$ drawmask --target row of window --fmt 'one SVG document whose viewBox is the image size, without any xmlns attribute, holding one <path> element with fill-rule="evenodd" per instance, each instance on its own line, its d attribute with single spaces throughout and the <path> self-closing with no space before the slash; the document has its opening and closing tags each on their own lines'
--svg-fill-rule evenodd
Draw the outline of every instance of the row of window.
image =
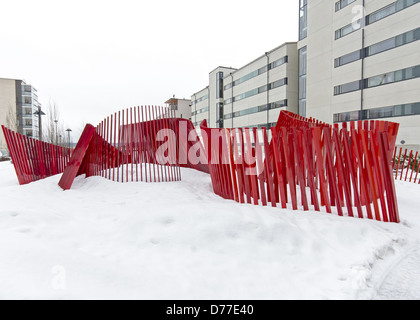
<svg viewBox="0 0 420 320">
<path fill-rule="evenodd" d="M 205 108 L 200 109 L 192 112 L 191 115 L 193 116 L 209 111 L 209 107 L 205 107 Z"/>
<path fill-rule="evenodd" d="M 225 105 L 234 102 L 242 100 L 261 93 L 280 87 L 288 84 L 288 79 L 287 77 L 268 84 L 255 89 L 251 90 L 239 95 L 229 99 L 225 100 Z"/>
<path fill-rule="evenodd" d="M 372 45 L 363 49 L 352 52 L 341 57 L 335 59 L 334 64 L 336 68 L 370 56 L 392 49 L 401 46 L 408 44 L 415 41 L 420 40 L 420 28 L 401 34 L 397 36 Z"/>
<path fill-rule="evenodd" d="M 387 73 L 361 80 L 348 83 L 334 87 L 334 95 L 338 95 L 347 93 L 367 88 L 370 88 L 392 83 L 408 80 L 420 77 L 420 65 L 412 67 Z"/>
<path fill-rule="evenodd" d="M 277 108 L 287 107 L 288 100 L 286 99 L 284 100 L 279 101 L 272 103 L 266 104 L 264 105 L 251 108 L 224 115 L 224 119 L 230 119 L 247 115 L 265 111 L 270 110 L 279 109 Z"/>
<path fill-rule="evenodd" d="M 192 102 L 192 104 L 196 104 L 203 101 L 208 99 L 209 97 L 209 95 L 207 94 L 198 99 Z"/>
<path fill-rule="evenodd" d="M 347 35 L 360 29 L 365 25 L 368 25 L 383 19 L 391 15 L 409 7 L 415 4 L 420 2 L 420 0 L 399 0 L 373 13 L 366 16 L 364 21 L 360 19 L 335 31 L 335 39 L 337 40 Z"/>
<path fill-rule="evenodd" d="M 420 115 L 420 102 L 415 103 L 404 104 L 371 109 L 365 110 L 361 110 L 349 112 L 334 114 L 334 123 L 341 122 L 353 121 L 386 118 L 398 117 L 405 116 Z"/>
<path fill-rule="evenodd" d="M 399 0 L 395 2 L 371 14 L 366 17 L 366 25 L 368 25 L 383 19 L 391 15 L 409 7 L 415 4 L 420 2 L 420 0 Z"/>
<path fill-rule="evenodd" d="M 247 81 L 253 78 L 266 72 L 282 65 L 288 62 L 288 56 L 285 56 L 267 65 L 244 76 L 239 79 L 232 82 L 224 86 L 224 90 L 227 90 L 231 88 Z"/>
</svg>

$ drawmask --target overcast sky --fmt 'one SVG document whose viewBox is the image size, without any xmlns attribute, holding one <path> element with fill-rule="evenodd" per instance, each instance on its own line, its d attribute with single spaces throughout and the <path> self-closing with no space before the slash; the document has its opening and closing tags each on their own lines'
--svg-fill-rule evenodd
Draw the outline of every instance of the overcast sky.
<svg viewBox="0 0 420 320">
<path fill-rule="evenodd" d="M 213 0 L 209 1 L 193 0 L 155 0 L 149 1 L 117 0 L 74 0 L 70 1 L 52 0 L 0 0 L 0 77 L 22 79 L 36 88 L 44 110 L 48 107 L 49 101 L 53 101 L 58 105 L 64 126 L 72 128 L 76 137 L 85 122 L 96 125 L 108 115 L 124 108 L 140 105 L 161 105 L 174 94 L 179 98 L 190 98 L 192 94 L 208 86 L 208 73 L 218 66 L 239 68 L 268 51 L 288 41 L 298 41 L 298 0 Z"/>
</svg>

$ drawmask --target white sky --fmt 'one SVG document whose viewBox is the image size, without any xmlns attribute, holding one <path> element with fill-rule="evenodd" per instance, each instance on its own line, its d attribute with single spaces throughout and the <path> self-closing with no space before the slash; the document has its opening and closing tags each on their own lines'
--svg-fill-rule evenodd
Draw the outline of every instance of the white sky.
<svg viewBox="0 0 420 320">
<path fill-rule="evenodd" d="M 207 86 L 209 72 L 219 66 L 239 68 L 268 51 L 288 41 L 298 41 L 298 0 L 213 0 L 209 1 L 191 0 L 155 0 L 149 1 L 117 0 L 74 0 L 70 1 L 50 0 L 0 0 L 0 77 L 22 79 L 36 88 L 45 111 L 51 99 L 58 105 L 64 126 L 72 128 L 75 136 L 79 135 L 84 123 L 96 125 L 108 115 L 124 108 L 140 105 L 161 105 L 174 94 L 179 98 L 190 98 L 192 94 Z"/>
</svg>

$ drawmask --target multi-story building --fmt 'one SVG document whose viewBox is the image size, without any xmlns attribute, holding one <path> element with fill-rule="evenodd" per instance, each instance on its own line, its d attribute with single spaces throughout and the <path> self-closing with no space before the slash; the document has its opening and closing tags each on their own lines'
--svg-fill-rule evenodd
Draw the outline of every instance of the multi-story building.
<svg viewBox="0 0 420 320">
<path fill-rule="evenodd" d="M 270 128 L 272 124 L 277 122 L 280 111 L 286 109 L 297 113 L 298 85 L 297 69 L 298 65 L 297 52 L 297 42 L 291 42 L 282 45 L 268 52 L 239 69 L 219 67 L 209 73 L 209 85 L 204 89 L 192 95 L 192 121 L 197 127 L 204 119 L 208 120 L 209 127 L 266 127 Z"/>
<path fill-rule="evenodd" d="M 165 102 L 171 109 L 175 111 L 175 113 L 176 117 L 191 120 L 191 100 L 187 99 L 181 99 L 175 98 L 175 94 L 172 98 Z"/>
<path fill-rule="evenodd" d="M 354 120 L 375 119 L 387 120 L 401 123 L 397 143 L 420 147 L 420 40 L 420 0 L 300 0 L 300 20 L 298 50 L 299 68 L 299 114 L 316 118 L 329 123 Z"/>
<path fill-rule="evenodd" d="M 34 113 L 38 111 L 41 106 L 38 101 L 37 91 L 33 86 L 26 84 L 24 80 L 6 79 L 0 78 L 0 124 L 5 125 L 28 137 L 38 138 L 39 133 L 38 118 Z M 3 133 L 0 129 L 0 151 L 5 151 L 7 148 L 3 134 Z"/>
</svg>

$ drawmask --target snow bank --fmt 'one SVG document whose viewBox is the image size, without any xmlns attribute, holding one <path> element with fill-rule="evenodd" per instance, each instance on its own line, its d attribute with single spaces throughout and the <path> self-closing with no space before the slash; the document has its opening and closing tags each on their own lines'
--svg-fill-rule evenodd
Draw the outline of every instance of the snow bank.
<svg viewBox="0 0 420 320">
<path fill-rule="evenodd" d="M 222 199 L 213 194 L 209 175 L 189 169 L 182 169 L 182 181 L 167 183 L 116 183 L 97 177 L 88 178 L 78 177 L 71 190 L 63 192 L 57 185 L 60 175 L 23 186 L 18 185 L 12 164 L 0 162 L 0 298 L 6 299 L 362 299 L 374 297 L 385 272 L 395 258 L 417 242 L 420 228 L 420 219 L 414 209 L 420 206 L 419 185 L 397 182 L 402 224 L 390 224 L 313 212 L 303 213 L 277 208 L 243 205 Z"/>
</svg>

